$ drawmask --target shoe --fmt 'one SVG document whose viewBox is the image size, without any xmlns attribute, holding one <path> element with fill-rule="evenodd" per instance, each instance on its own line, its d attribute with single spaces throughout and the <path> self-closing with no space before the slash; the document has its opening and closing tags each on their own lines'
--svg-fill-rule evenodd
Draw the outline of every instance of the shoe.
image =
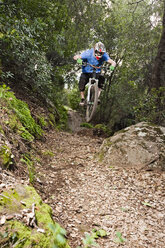
<svg viewBox="0 0 165 248">
<path fill-rule="evenodd" d="M 85 104 L 85 100 L 86 99 L 82 98 L 79 104 L 80 106 L 84 106 Z"/>
</svg>

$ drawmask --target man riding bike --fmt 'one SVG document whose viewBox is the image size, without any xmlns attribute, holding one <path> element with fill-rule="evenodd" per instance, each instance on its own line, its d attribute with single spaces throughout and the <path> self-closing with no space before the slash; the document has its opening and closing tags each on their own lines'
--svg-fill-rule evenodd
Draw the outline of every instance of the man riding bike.
<svg viewBox="0 0 165 248">
<path fill-rule="evenodd" d="M 114 70 L 115 65 L 116 67 L 116 62 L 112 60 L 106 52 L 106 49 L 103 43 L 101 42 L 99 42 L 95 44 L 94 48 L 93 48 L 86 50 L 79 55 L 75 55 L 73 58 L 75 61 L 76 59 L 78 63 L 82 64 L 82 61 L 93 65 L 99 67 L 101 67 L 105 60 L 107 62 L 112 66 L 110 66 L 110 70 Z M 81 98 L 80 106 L 81 105 L 82 107 L 85 103 L 85 99 L 84 94 L 85 86 L 88 82 L 90 77 L 91 79 L 92 75 L 93 69 L 90 65 L 86 64 L 88 65 L 82 65 L 82 71 L 79 82 L 79 87 Z M 99 95 L 100 97 L 101 90 L 103 86 L 105 79 L 103 75 L 101 75 L 101 69 L 97 68 L 96 71 L 96 78 L 98 79 Z"/>
</svg>

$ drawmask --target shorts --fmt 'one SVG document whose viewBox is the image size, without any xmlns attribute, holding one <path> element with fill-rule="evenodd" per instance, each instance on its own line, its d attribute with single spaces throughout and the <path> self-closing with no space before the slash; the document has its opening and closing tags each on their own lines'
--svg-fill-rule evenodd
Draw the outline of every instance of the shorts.
<svg viewBox="0 0 165 248">
<path fill-rule="evenodd" d="M 79 89 L 80 91 L 84 91 L 85 89 L 85 85 L 89 82 L 89 78 L 93 77 L 92 76 L 92 73 L 82 73 L 80 77 L 79 84 Z M 96 79 L 98 79 L 98 87 L 101 88 L 103 87 L 105 80 L 104 76 L 99 73 L 96 74 Z"/>
</svg>

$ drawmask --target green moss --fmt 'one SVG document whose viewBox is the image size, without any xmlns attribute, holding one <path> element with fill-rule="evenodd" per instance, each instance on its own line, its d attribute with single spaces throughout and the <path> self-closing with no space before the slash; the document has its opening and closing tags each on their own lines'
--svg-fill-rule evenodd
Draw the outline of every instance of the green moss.
<svg viewBox="0 0 165 248">
<path fill-rule="evenodd" d="M 56 126 L 56 122 L 55 117 L 52 113 L 49 113 L 49 122 L 51 126 L 55 127 Z"/>
<path fill-rule="evenodd" d="M 40 233 L 39 234 L 35 228 L 34 230 L 29 227 L 25 226 L 23 223 L 16 221 L 11 221 L 7 224 L 9 224 L 12 232 L 15 233 L 16 233 L 17 239 L 17 240 L 14 245 L 15 248 L 22 248 L 22 247 L 26 248 L 31 247 L 42 248 L 51 247 L 51 238 L 44 234 Z"/>
<path fill-rule="evenodd" d="M 106 153 L 102 150 L 99 154 L 98 156 L 99 158 L 99 162 L 102 162 L 104 158 L 105 154 Z"/>
<path fill-rule="evenodd" d="M 60 117 L 58 122 L 57 127 L 59 130 L 68 130 L 68 115 L 67 111 L 63 106 L 59 106 L 58 111 L 59 111 L 59 115 Z"/>
<path fill-rule="evenodd" d="M 18 194 L 16 190 L 14 189 L 9 190 L 11 191 L 3 192 L 2 197 L 0 200 L 0 205 L 5 207 L 9 213 L 14 213 L 20 211 L 21 208 L 22 210 L 22 206 L 20 202 L 21 198 Z"/>
<path fill-rule="evenodd" d="M 98 156 L 99 162 L 102 162 L 106 153 L 106 152 L 112 144 L 111 140 L 109 139 L 111 138 L 107 138 L 103 144 L 103 145 L 99 153 L 98 152 Z"/>
<path fill-rule="evenodd" d="M 110 139 L 106 139 L 106 142 L 104 144 L 105 147 L 109 147 L 113 144 Z"/>
<path fill-rule="evenodd" d="M 81 123 L 80 127 L 91 128 L 93 128 L 93 125 L 89 123 Z"/>
<path fill-rule="evenodd" d="M 44 117 L 43 116 L 39 116 L 37 117 L 38 119 L 39 125 L 43 128 L 48 126 L 48 124 Z"/>
<path fill-rule="evenodd" d="M 18 128 L 18 124 L 20 127 L 20 124 L 18 123 L 18 119 L 15 115 L 11 114 L 10 113 L 9 120 L 9 126 L 15 133 Z"/>
<path fill-rule="evenodd" d="M 24 102 L 18 99 L 14 98 L 13 101 L 10 101 L 10 106 L 15 112 L 17 116 L 25 128 L 33 135 L 37 137 L 40 137 L 42 134 L 42 130 L 40 126 L 36 124 L 34 119 L 32 117 L 29 109 L 27 104 Z"/>
<path fill-rule="evenodd" d="M 53 157 L 54 155 L 55 154 L 51 151 L 49 150 L 47 150 L 42 153 L 44 156 L 48 156 Z"/>
<path fill-rule="evenodd" d="M 32 228 L 28 226 L 20 221 L 13 219 L 8 221 L 4 224 L 4 228 L 6 227 L 8 231 L 10 239 L 8 239 L 8 243 L 10 248 L 11 240 L 15 248 L 26 248 L 30 247 L 41 248 L 45 248 L 52 247 L 56 245 L 59 248 L 69 248 L 67 241 L 64 236 L 67 232 L 62 228 L 61 228 L 59 224 L 55 223 L 52 218 L 52 211 L 49 205 L 43 203 L 40 197 L 37 193 L 34 188 L 29 186 L 17 185 L 15 189 L 11 189 L 5 192 L 4 191 L 0 200 L 0 214 L 14 214 L 16 213 L 21 214 L 21 209 L 31 209 L 33 203 L 36 206 L 35 211 L 36 223 L 38 227 L 44 230 L 44 233 L 38 232 L 36 228 Z M 24 205 L 20 203 L 24 201 Z"/>
<path fill-rule="evenodd" d="M 24 154 L 22 159 L 20 161 L 26 164 L 28 168 L 29 175 L 30 183 L 33 183 L 35 176 L 35 171 L 32 159 L 31 158 L 30 154 Z"/>
<path fill-rule="evenodd" d="M 108 136 L 110 136 L 112 134 L 112 130 L 109 129 L 108 126 L 107 126 L 103 124 L 97 124 L 97 126 L 96 124 L 94 128 L 98 130 L 100 130 Z"/>
<path fill-rule="evenodd" d="M 0 126 L 0 134 L 1 132 L 4 136 L 4 131 L 1 125 Z"/>
<path fill-rule="evenodd" d="M 2 145 L 0 148 L 0 162 L 1 166 L 5 168 L 9 168 L 11 164 L 12 165 L 13 164 L 12 157 L 13 156 L 10 149 L 7 145 Z"/>
<path fill-rule="evenodd" d="M 30 142 L 34 140 L 34 136 L 29 133 L 24 127 L 20 127 L 18 132 L 20 133 L 20 136 L 26 140 L 30 141 Z"/>
<path fill-rule="evenodd" d="M 22 134 L 24 137 L 25 139 L 28 135 L 27 134 L 28 131 L 30 133 L 31 137 L 34 136 L 38 138 L 42 136 L 43 132 L 42 127 L 37 124 L 31 115 L 30 111 L 27 104 L 24 102 L 16 98 L 13 92 L 10 91 L 10 88 L 9 88 L 4 85 L 3 84 L 0 88 L 0 98 L 6 102 L 8 109 L 12 110 L 12 111 L 15 115 L 15 117 L 10 117 L 11 124 L 10 122 L 10 124 L 12 129 L 15 129 L 16 127 L 16 122 L 17 122 L 16 118 L 18 119 L 26 130 L 26 133 L 23 129 L 22 131 L 26 134 Z"/>
</svg>

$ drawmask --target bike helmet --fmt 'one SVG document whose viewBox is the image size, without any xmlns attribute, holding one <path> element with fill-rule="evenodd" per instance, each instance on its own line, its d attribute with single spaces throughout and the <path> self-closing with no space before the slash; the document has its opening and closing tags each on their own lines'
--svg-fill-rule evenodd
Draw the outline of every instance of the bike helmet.
<svg viewBox="0 0 165 248">
<path fill-rule="evenodd" d="M 106 51 L 106 49 L 103 43 L 101 42 L 99 42 L 95 44 L 94 51 L 96 59 L 99 60 L 101 58 L 102 58 L 103 55 Z"/>
</svg>

